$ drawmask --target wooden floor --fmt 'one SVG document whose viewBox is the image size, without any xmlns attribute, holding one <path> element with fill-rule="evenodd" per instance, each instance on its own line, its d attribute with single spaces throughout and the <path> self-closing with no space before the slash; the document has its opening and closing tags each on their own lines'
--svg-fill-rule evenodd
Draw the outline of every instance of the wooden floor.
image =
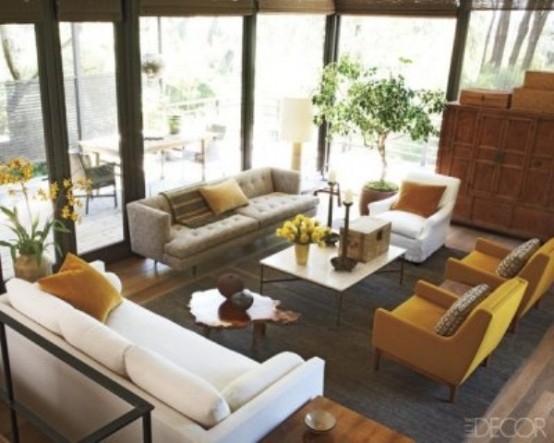
<svg viewBox="0 0 554 443">
<path fill-rule="evenodd" d="M 467 439 L 468 443 L 501 442 L 517 443 L 524 442 L 554 442 L 554 352 L 554 326 L 552 326 L 535 351 L 520 369 L 505 386 L 484 417 L 480 421 L 481 426 Z M 154 298 L 162 296 L 196 278 L 189 272 L 177 272 L 163 265 L 154 266 L 153 261 L 146 259 L 130 258 L 109 266 L 109 270 L 114 272 L 123 280 L 124 296 L 139 303 L 143 303 Z M 450 230 L 446 246 L 467 251 L 471 250 L 476 238 L 480 236 L 492 239 L 512 247 L 521 241 L 454 225 Z M 28 426 L 22 426 L 22 442 L 41 443 L 49 441 Z M 225 262 L 234 258 L 226 255 L 215 262 L 201 266 L 199 270 L 199 276 L 216 269 Z M 7 436 L 8 430 L 7 412 L 0 407 L 0 432 Z M 522 411 L 527 411 L 526 419 L 515 423 L 512 418 Z M 508 431 L 507 425 L 517 425 L 518 432 Z M 493 439 L 492 424 L 497 426 L 497 434 Z M 250 247 L 260 247 L 259 243 Z"/>
</svg>

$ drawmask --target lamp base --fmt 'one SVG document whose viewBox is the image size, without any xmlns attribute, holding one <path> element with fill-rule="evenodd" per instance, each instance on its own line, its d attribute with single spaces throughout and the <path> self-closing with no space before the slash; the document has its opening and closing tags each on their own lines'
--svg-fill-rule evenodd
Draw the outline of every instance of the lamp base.
<svg viewBox="0 0 554 443">
<path fill-rule="evenodd" d="M 293 142 L 292 152 L 291 163 L 291 169 L 300 172 L 302 168 L 302 143 L 298 142 Z"/>
</svg>

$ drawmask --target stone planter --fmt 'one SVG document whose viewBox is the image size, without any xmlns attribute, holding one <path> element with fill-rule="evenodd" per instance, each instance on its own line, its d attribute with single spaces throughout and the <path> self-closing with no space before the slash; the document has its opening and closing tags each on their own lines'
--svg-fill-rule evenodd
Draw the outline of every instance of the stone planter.
<svg viewBox="0 0 554 443">
<path fill-rule="evenodd" d="M 47 257 L 43 255 L 39 264 L 34 255 L 28 255 L 22 254 L 17 257 L 14 263 L 14 271 L 15 277 L 31 282 L 36 282 L 39 278 L 52 274 L 52 261 Z"/>
<path fill-rule="evenodd" d="M 364 187 L 363 186 L 359 199 L 359 211 L 360 215 L 369 215 L 369 211 L 368 207 L 369 203 L 385 199 L 394 195 L 399 191 L 378 191 Z"/>
</svg>

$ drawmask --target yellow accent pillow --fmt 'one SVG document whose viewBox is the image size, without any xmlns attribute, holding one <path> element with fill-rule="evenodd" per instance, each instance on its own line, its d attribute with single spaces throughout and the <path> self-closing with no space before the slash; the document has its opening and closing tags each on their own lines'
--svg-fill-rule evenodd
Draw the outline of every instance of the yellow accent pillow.
<svg viewBox="0 0 554 443">
<path fill-rule="evenodd" d="M 121 303 L 123 297 L 106 278 L 86 262 L 73 254 L 68 253 L 58 273 L 41 278 L 37 281 L 41 289 L 58 297 L 80 310 L 103 322 L 111 311 Z"/>
<path fill-rule="evenodd" d="M 398 199 L 392 204 L 391 209 L 400 210 L 417 214 L 427 218 L 437 211 L 439 203 L 446 188 L 444 185 L 431 185 L 406 181 L 402 183 Z"/>
<path fill-rule="evenodd" d="M 198 189 L 215 215 L 218 215 L 236 208 L 247 205 L 249 202 L 236 180 L 231 178 L 215 185 L 205 186 Z"/>
</svg>

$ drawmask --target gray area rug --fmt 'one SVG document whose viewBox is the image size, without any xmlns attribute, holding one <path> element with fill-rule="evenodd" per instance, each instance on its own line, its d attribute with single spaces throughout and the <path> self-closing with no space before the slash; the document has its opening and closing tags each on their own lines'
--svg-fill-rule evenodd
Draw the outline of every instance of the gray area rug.
<svg viewBox="0 0 554 443">
<path fill-rule="evenodd" d="M 306 282 L 273 283 L 265 286 L 265 294 L 282 301 L 282 308 L 301 313 L 301 319 L 294 325 L 268 325 L 267 333 L 256 352 L 251 349 L 252 329 L 213 331 L 210 339 L 262 362 L 285 349 L 295 352 L 306 358 L 317 355 L 326 361 L 325 395 L 422 443 L 464 442 L 472 419 L 483 415 L 504 384 L 535 348 L 554 319 L 554 299 L 552 292 L 545 297 L 540 309 L 532 309 L 520 323 L 516 334 L 507 334 L 487 367 L 479 367 L 460 389 L 456 403 L 447 403 L 448 388 L 384 358 L 379 372 L 373 372 L 371 338 L 374 310 L 380 306 L 390 310 L 410 296 L 415 282 L 420 279 L 438 284 L 442 281 L 445 259 L 450 256 L 464 256 L 461 252 L 442 248 L 422 265 L 405 263 L 404 285 L 400 286 L 397 272 L 383 273 L 371 276 L 345 293 L 342 305 L 341 326 L 335 326 L 336 306 L 333 292 Z M 195 324 L 187 309 L 190 296 L 194 291 L 214 288 L 217 277 L 226 272 L 233 272 L 241 276 L 250 290 L 257 291 L 259 284 L 259 259 L 288 245 L 280 244 L 249 254 L 213 272 L 199 276 L 194 282 L 147 303 L 145 307 L 202 334 L 202 328 Z M 398 263 L 393 263 L 384 269 L 393 271 L 399 267 Z"/>
</svg>

